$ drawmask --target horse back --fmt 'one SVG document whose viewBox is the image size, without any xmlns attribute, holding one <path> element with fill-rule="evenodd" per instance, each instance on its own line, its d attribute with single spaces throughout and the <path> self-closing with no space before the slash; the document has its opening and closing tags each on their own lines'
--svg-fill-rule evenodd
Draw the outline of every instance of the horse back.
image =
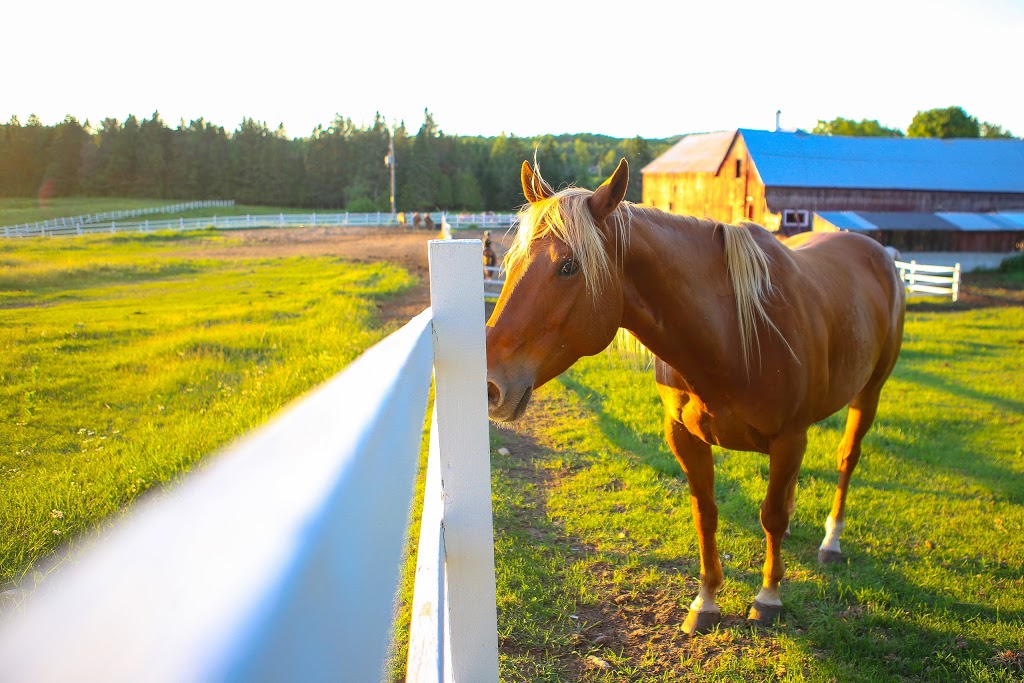
<svg viewBox="0 0 1024 683">
<path fill-rule="evenodd" d="M 809 233 L 797 234 L 781 242 L 789 250 L 797 267 L 805 279 L 803 286 L 812 289 L 824 298 L 824 305 L 841 306 L 844 302 L 871 305 L 864 299 L 874 297 L 877 303 L 883 303 L 893 316 L 901 314 L 905 304 L 904 288 L 900 280 L 891 255 L 876 241 L 863 235 L 849 232 Z"/>
<path fill-rule="evenodd" d="M 827 355 L 829 380 L 843 385 L 842 376 L 849 373 L 847 391 L 856 391 L 873 382 L 884 382 L 895 364 L 901 344 L 905 303 L 905 291 L 892 258 L 878 242 L 858 233 L 841 232 L 837 233 L 807 233 L 790 238 L 783 243 L 799 271 L 800 291 L 786 293 L 799 299 L 809 315 L 823 322 L 825 330 L 824 340 L 829 348 L 817 350 Z"/>
</svg>

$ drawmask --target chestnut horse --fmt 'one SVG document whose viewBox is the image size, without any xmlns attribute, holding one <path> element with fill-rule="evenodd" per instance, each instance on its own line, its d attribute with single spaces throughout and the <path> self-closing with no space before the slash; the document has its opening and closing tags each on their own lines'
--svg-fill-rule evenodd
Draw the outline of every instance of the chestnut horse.
<svg viewBox="0 0 1024 683">
<path fill-rule="evenodd" d="M 624 327 L 654 354 L 657 387 L 664 406 L 666 439 L 687 477 L 701 560 L 701 585 L 683 627 L 687 633 L 706 632 L 722 619 L 715 597 L 724 580 L 715 538 L 718 520 L 711 445 L 769 455 L 768 490 L 759 510 L 768 543 L 762 585 L 747 618 L 760 625 L 772 622 L 781 611 L 779 585 L 785 571 L 779 548 L 794 509 L 797 478 L 811 425 L 849 405 L 846 427 L 838 452 L 839 479 L 818 561 L 839 561 L 848 484 L 861 452 L 861 441 L 875 417 L 880 391 L 898 359 L 902 336 L 906 294 L 890 257 L 876 241 L 853 233 L 802 234 L 785 244 L 756 224 L 730 225 L 667 213 L 623 201 L 629 170 L 623 158 L 611 177 L 594 192 L 574 187 L 555 192 L 526 161 L 520 177 L 527 202 L 519 214 L 519 230 L 506 256 L 506 281 L 486 331 L 490 419 L 504 423 L 521 419 L 534 390 L 570 367 L 579 358 L 602 351 Z"/>
</svg>

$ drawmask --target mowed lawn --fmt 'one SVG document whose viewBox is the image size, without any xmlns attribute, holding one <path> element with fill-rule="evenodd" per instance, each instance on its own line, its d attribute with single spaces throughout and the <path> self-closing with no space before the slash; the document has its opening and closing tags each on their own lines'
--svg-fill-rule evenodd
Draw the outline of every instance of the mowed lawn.
<svg viewBox="0 0 1024 683">
<path fill-rule="evenodd" d="M 640 372 L 610 353 L 585 360 L 541 389 L 518 431 L 492 429 L 493 448 L 508 447 L 509 457 L 493 453 L 496 549 L 503 681 L 777 681 L 1024 681 L 1024 307 L 961 310 L 928 303 L 929 312 L 909 312 L 903 353 L 889 384 L 851 487 L 842 565 L 821 566 L 815 560 L 836 485 L 835 453 L 846 416 L 842 412 L 813 427 L 800 479 L 793 535 L 782 545 L 788 574 L 783 584 L 784 613 L 777 627 L 758 632 L 745 624 L 746 611 L 760 584 L 766 547 L 757 512 L 765 492 L 768 463 L 764 455 L 715 450 L 720 549 L 726 582 L 719 598 L 725 621 L 717 632 L 693 639 L 679 629 L 699 584 L 699 559 L 686 481 L 662 437 L 662 412 L 650 371 Z"/>
<path fill-rule="evenodd" d="M 415 281 L 405 270 L 386 264 L 357 264 L 333 258 L 277 258 L 237 260 L 225 257 L 232 238 L 211 232 L 0 241 L 0 589 L 21 581 L 47 555 L 73 542 L 84 531 L 116 516 L 145 490 L 178 478 L 205 455 L 260 424 L 283 405 L 334 374 L 396 326 L 380 324 L 376 301 L 406 291 Z"/>
</svg>

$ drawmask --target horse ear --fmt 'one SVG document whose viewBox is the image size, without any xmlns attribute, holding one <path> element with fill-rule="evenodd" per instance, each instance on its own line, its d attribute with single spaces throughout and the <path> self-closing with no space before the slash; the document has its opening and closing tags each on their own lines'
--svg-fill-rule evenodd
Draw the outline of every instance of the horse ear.
<svg viewBox="0 0 1024 683">
<path fill-rule="evenodd" d="M 556 193 L 530 165 L 528 161 L 524 161 L 522 167 L 521 176 L 521 180 L 525 198 L 532 204 L 552 196 Z"/>
<path fill-rule="evenodd" d="M 622 158 L 614 172 L 592 195 L 588 200 L 590 211 L 599 225 L 614 211 L 623 199 L 627 189 L 629 177 L 628 164 L 625 158 Z"/>
</svg>

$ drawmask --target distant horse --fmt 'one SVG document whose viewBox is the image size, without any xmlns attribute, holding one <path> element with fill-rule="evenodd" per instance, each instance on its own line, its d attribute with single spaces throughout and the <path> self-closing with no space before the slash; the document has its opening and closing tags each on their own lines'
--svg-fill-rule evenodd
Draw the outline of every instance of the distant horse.
<svg viewBox="0 0 1024 683">
<path fill-rule="evenodd" d="M 759 516 L 768 541 L 762 588 L 755 598 L 747 619 L 760 625 L 772 622 L 781 612 L 779 585 L 785 571 L 779 548 L 795 506 L 795 488 L 810 425 L 849 405 L 846 429 L 838 451 L 839 482 L 818 558 L 820 562 L 839 561 L 848 484 L 861 452 L 861 441 L 874 419 L 882 387 L 896 363 L 902 339 L 905 294 L 891 257 L 873 240 L 851 232 L 799 235 L 790 246 L 752 222 L 736 226 L 672 214 L 623 202 L 629 169 L 624 158 L 610 178 L 594 192 L 574 187 L 555 192 L 526 161 L 520 177 L 528 204 L 520 211 L 518 232 L 505 260 L 506 281 L 487 328 L 488 412 L 494 421 L 509 422 L 522 418 L 533 391 L 571 366 L 580 357 L 601 352 L 624 327 L 655 355 L 655 378 L 664 407 L 666 440 L 687 476 L 701 559 L 701 587 L 684 623 L 686 633 L 705 633 L 722 619 L 715 599 L 724 579 L 715 537 L 718 523 L 711 445 L 769 455 L 768 488 Z"/>
<path fill-rule="evenodd" d="M 485 231 L 483 242 L 483 249 L 482 253 L 484 270 L 484 277 L 488 280 L 493 279 L 493 271 L 488 269 L 495 267 L 497 258 L 496 254 L 493 248 L 492 242 L 489 231 Z"/>
</svg>

